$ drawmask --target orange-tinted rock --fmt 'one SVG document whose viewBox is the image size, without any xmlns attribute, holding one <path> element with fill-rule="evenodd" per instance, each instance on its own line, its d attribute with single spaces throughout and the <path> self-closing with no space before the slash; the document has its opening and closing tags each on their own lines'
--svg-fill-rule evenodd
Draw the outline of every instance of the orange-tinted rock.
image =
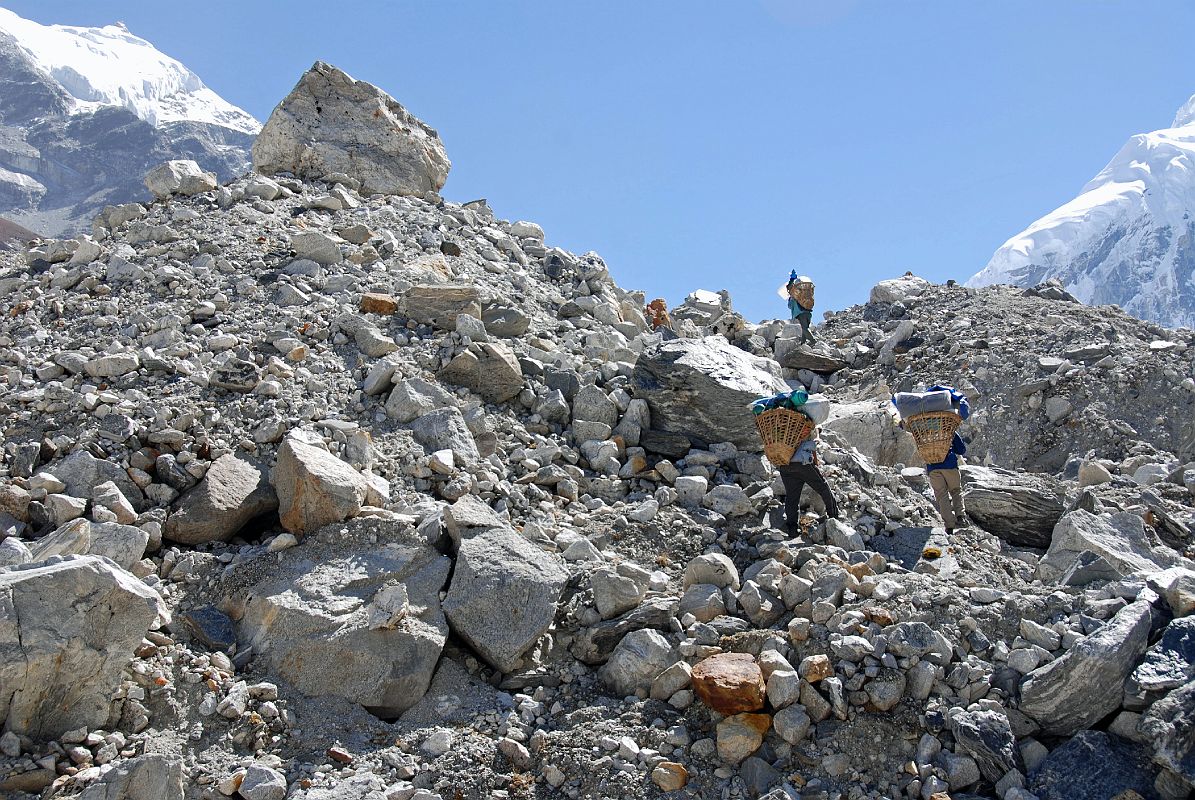
<svg viewBox="0 0 1195 800">
<path fill-rule="evenodd" d="M 688 772 L 684 766 L 675 762 L 663 761 L 652 772 L 652 779 L 657 787 L 666 792 L 676 791 L 684 787 L 688 780 Z"/>
<path fill-rule="evenodd" d="M 722 653 L 703 660 L 692 669 L 692 683 L 697 696 L 708 706 L 718 712 L 727 715 L 757 710 L 763 707 L 766 689 L 762 673 L 753 656 L 747 653 Z"/>
<path fill-rule="evenodd" d="M 801 678 L 811 683 L 815 683 L 825 678 L 833 676 L 834 672 L 832 664 L 828 656 L 823 654 L 807 656 L 799 665 L 798 672 Z"/>
<path fill-rule="evenodd" d="M 731 716 L 718 723 L 716 730 L 717 749 L 720 759 L 731 764 L 738 764 L 758 750 L 771 724 L 771 716 L 767 714 L 757 714 L 744 713 Z"/>
<path fill-rule="evenodd" d="M 397 300 L 393 297 L 387 294 L 366 292 L 362 295 L 359 308 L 363 312 L 376 313 L 380 314 L 391 315 L 396 312 L 398 305 Z"/>
</svg>

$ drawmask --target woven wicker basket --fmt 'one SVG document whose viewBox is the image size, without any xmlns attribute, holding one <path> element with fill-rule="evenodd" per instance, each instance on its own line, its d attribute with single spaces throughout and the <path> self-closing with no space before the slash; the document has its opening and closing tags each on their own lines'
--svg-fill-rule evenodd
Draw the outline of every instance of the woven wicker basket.
<svg viewBox="0 0 1195 800">
<path fill-rule="evenodd" d="M 764 444 L 764 453 L 772 464 L 779 467 L 789 463 L 798 446 L 812 435 L 814 424 L 806 415 L 790 409 L 779 408 L 766 411 L 754 417 L 755 423 Z"/>
<path fill-rule="evenodd" d="M 944 461 L 951 449 L 953 435 L 961 424 L 962 420 L 957 414 L 947 411 L 941 411 L 913 415 L 903 420 L 903 426 L 913 435 L 920 457 L 928 464 L 935 464 Z"/>
</svg>

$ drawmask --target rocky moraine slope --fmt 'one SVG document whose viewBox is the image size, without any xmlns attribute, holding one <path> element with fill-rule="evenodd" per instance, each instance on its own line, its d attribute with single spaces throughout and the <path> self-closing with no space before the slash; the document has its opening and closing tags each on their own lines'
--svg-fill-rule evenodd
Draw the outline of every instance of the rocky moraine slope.
<svg viewBox="0 0 1195 800">
<path fill-rule="evenodd" d="M 601 257 L 551 247 L 538 224 L 499 219 L 484 201 L 450 204 L 437 196 L 450 167 L 437 134 L 376 88 L 317 63 L 273 114 L 253 147 L 257 171 L 223 184 L 191 162 L 169 162 L 146 176 L 156 202 L 106 207 L 87 235 L 0 254 L 0 793 L 13 798 L 456 800 L 460 798 L 978 798 L 1187 797 L 1195 785 L 1195 466 L 1190 424 L 1195 397 L 1195 337 L 1072 301 L 1059 287 L 969 289 L 902 277 L 876 285 L 867 304 L 827 316 L 811 349 L 785 320 L 748 324 L 725 296 L 697 290 L 673 310 L 676 338 L 648 330 L 642 294 L 617 287 Z M 841 522 L 821 519 L 814 496 L 795 540 L 776 525 L 782 484 L 762 453 L 745 405 L 757 396 L 800 385 L 829 397 L 835 410 L 821 431 L 823 468 L 845 510 Z M 952 379 L 974 399 L 965 493 L 973 523 L 948 537 L 940 526 L 915 449 L 884 408 L 891 391 Z"/>
</svg>

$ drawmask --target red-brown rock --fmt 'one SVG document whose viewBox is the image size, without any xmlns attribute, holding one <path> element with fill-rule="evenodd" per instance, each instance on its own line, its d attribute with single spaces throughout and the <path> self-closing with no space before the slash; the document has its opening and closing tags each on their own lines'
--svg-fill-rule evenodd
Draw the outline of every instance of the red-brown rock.
<svg viewBox="0 0 1195 800">
<path fill-rule="evenodd" d="M 722 714 L 729 715 L 761 709 L 765 703 L 766 685 L 762 673 L 753 656 L 746 653 L 722 653 L 706 659 L 694 667 L 692 673 L 692 685 L 697 695 L 706 705 Z"/>
</svg>

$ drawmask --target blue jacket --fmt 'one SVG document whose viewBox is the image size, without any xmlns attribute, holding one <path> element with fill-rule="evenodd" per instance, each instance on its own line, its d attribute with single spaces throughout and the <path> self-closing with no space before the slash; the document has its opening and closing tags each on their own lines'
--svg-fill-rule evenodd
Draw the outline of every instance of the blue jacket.
<svg viewBox="0 0 1195 800">
<path fill-rule="evenodd" d="M 966 446 L 960 435 L 956 432 L 953 436 L 950 451 L 942 462 L 934 464 L 927 464 L 926 469 L 927 473 L 937 470 L 958 469 L 958 456 L 966 454 Z"/>
</svg>

